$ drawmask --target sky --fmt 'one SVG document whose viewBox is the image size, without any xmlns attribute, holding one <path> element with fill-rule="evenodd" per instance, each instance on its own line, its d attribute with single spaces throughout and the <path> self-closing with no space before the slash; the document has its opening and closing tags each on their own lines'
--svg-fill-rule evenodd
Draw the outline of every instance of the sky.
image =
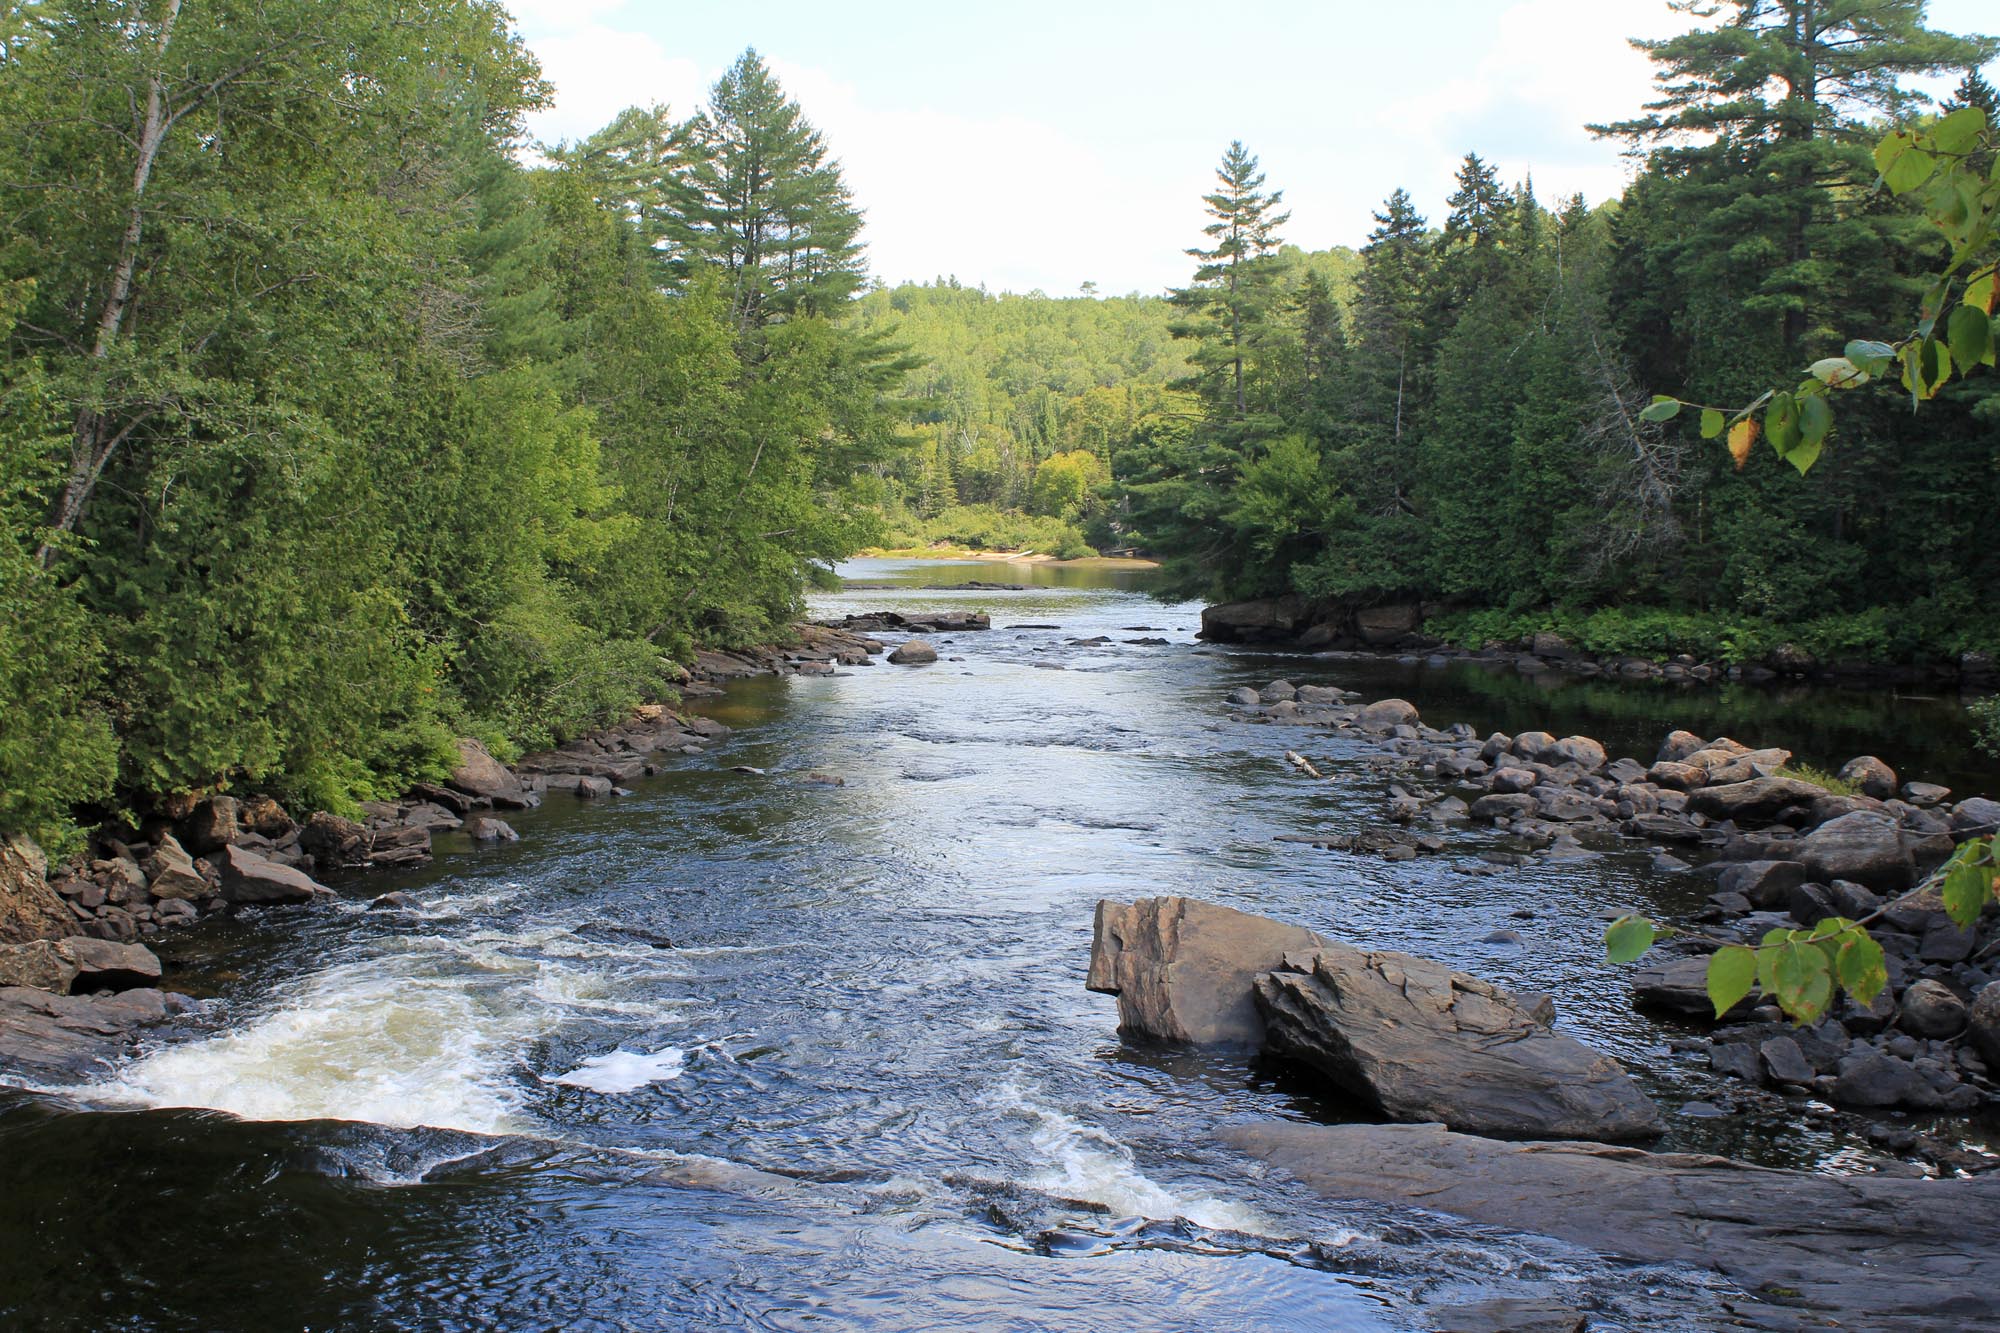
<svg viewBox="0 0 2000 1333">
<path fill-rule="evenodd" d="M 1186 282 L 1215 165 L 1232 138 L 1246 143 L 1292 212 L 1284 239 L 1311 249 L 1363 243 L 1382 200 L 1400 185 L 1436 223 L 1462 155 L 1476 150 L 1514 183 L 1530 176 L 1545 203 L 1580 192 L 1593 204 L 1619 193 L 1633 168 L 1616 142 L 1595 140 L 1582 125 L 1634 115 L 1652 93 L 1650 62 L 1627 39 L 1669 35 L 1693 24 L 1661 0 L 1217 0 L 952 2 L 948 0 L 702 0 L 512 0 L 518 29 L 557 89 L 553 107 L 531 118 L 529 131 L 544 143 L 587 136 L 629 105 L 666 102 L 678 116 L 698 110 L 711 83 L 747 47 L 756 47 L 828 141 L 865 216 L 870 269 L 887 283 L 949 276 L 997 291 L 1155 293 Z M 2000 31 L 1994 0 L 1932 0 L 1930 24 L 1951 32 Z"/>
</svg>

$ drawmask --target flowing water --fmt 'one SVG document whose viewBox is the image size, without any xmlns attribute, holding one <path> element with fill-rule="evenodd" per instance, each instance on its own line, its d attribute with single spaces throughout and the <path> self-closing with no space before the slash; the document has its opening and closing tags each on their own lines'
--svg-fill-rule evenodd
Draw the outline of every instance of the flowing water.
<svg viewBox="0 0 2000 1333">
<path fill-rule="evenodd" d="M 432 868 L 348 884 L 340 906 L 211 924 L 164 942 L 174 974 L 206 1002 L 190 1029 L 72 1099 L 22 1095 L 0 1102 L 0 1325 L 52 1329 L 558 1329 L 1392 1330 L 1429 1328 L 1436 1307 L 1496 1295 L 1555 1294 L 1597 1311 L 1595 1329 L 1704 1327 L 1723 1295 L 1699 1274 L 1622 1267 L 1569 1247 L 1401 1210 L 1325 1203 L 1218 1145 L 1213 1127 L 1233 1119 L 1352 1117 L 1312 1087 L 1237 1059 L 1147 1050 L 1118 1039 L 1115 1001 L 1082 989 L 1096 899 L 1186 893 L 1289 918 L 1366 945 L 1400 947 L 1558 998 L 1564 1026 L 1632 1061 L 1669 1108 L 1709 1087 L 1628 1005 L 1596 942 L 1606 909 L 1683 910 L 1701 886 L 1653 876 L 1641 851 L 1484 877 L 1461 874 L 1482 842 L 1470 833 L 1448 856 L 1395 865 L 1275 840 L 1282 834 L 1357 832 L 1378 814 L 1386 780 L 1353 743 L 1229 719 L 1223 692 L 1281 674 L 1415 698 L 1434 725 L 1626 727 L 1649 747 L 1670 722 L 1837 744 L 1840 726 L 1747 694 L 1532 694 L 1485 674 L 1266 658 L 1197 644 L 1198 608 L 1147 600 L 1127 573 L 866 561 L 844 571 L 874 586 L 820 597 L 817 614 L 938 604 L 991 611 L 994 631 L 934 638 L 945 660 L 921 670 L 872 665 L 833 678 L 747 681 L 704 709 L 740 731 L 615 803 L 558 799 L 517 819 L 521 843 L 479 852 L 444 837 Z M 1796 1165 L 1836 1163 L 1853 1145 L 1839 1125 L 1805 1116 L 1688 1121 L 1669 1143 Z M 368 900 L 393 887 L 422 899 L 421 914 L 368 913 Z M 969 591 L 921 586 L 1027 576 L 1031 591 Z M 1312 784 L 1281 761 L 1299 746 L 1336 780 Z M 1940 772 L 1976 772 L 1978 760 L 1944 741 Z M 1480 943 L 1498 925 L 1518 929 L 1527 947 Z"/>
</svg>

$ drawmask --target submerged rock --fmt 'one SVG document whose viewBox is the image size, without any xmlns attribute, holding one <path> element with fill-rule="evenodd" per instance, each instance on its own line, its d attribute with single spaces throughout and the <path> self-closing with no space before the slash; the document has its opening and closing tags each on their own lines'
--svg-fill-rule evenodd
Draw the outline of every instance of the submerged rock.
<svg viewBox="0 0 2000 1333">
<path fill-rule="evenodd" d="M 1711 1156 L 1651 1153 L 1590 1143 L 1511 1143 L 1452 1132 L 1438 1126 L 1326 1125 L 1268 1122 L 1227 1126 L 1221 1133 L 1230 1144 L 1297 1177 L 1328 1199 L 1365 1199 L 1448 1213 L 1482 1224 L 1553 1237 L 1645 1263 L 1683 1263 L 1714 1271 L 1757 1298 L 1738 1307 L 1758 1327 L 1803 1327 L 1806 1311 L 1849 1328 L 1950 1333 L 2000 1322 L 2000 1288 L 1981 1279 L 2000 1259 L 2000 1177 L 1936 1181 L 1769 1170 Z"/>
</svg>

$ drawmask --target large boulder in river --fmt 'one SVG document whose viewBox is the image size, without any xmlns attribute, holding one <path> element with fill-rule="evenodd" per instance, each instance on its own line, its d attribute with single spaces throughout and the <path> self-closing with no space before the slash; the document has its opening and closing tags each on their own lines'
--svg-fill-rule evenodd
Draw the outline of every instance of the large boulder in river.
<svg viewBox="0 0 2000 1333">
<path fill-rule="evenodd" d="M 1688 794 L 1688 810 L 1713 819 L 1746 820 L 1768 820 L 1787 807 L 1795 805 L 1809 806 L 1813 800 L 1826 794 L 1823 789 L 1798 779 L 1770 776 L 1719 786 L 1704 786 Z"/>
<path fill-rule="evenodd" d="M 449 786 L 473 796 L 483 798 L 502 808 L 525 808 L 534 804 L 514 773 L 492 756 L 479 740 L 461 737 L 457 742 L 461 759 L 447 780 Z"/>
<path fill-rule="evenodd" d="M 13 837 L 0 840 L 0 943 L 18 943 L 41 939 L 56 939 L 72 934 L 76 925 L 74 917 L 46 880 L 47 860 L 39 847 L 27 837 Z"/>
<path fill-rule="evenodd" d="M 1545 747 L 1539 757 L 1541 762 L 1551 765 L 1573 763 L 1592 773 L 1602 769 L 1608 761 L 1607 753 L 1601 743 L 1589 736 L 1573 735 L 1555 741 Z"/>
<path fill-rule="evenodd" d="M 1916 880 L 1915 853 L 1892 815 L 1873 811 L 1856 811 L 1828 821 L 1809 832 L 1798 844 L 1797 858 L 1805 865 L 1809 874 L 1817 881 L 1850 880 L 1879 891 L 1899 892 L 1910 888 Z"/>
<path fill-rule="evenodd" d="M 1164 896 L 1125 904 L 1103 899 L 1097 904 L 1087 989 L 1118 996 L 1121 1033 L 1177 1044 L 1262 1046 L 1265 1031 L 1253 997 L 1255 976 L 1281 965 L 1287 952 L 1310 951 L 1328 943 L 1309 930 L 1194 899 Z"/>
<path fill-rule="evenodd" d="M 1679 762 L 1707 747 L 1707 742 L 1693 733 L 1677 729 L 1668 734 L 1656 755 L 1656 762 Z"/>
<path fill-rule="evenodd" d="M 1950 832 L 1953 837 L 1960 840 L 1993 835 L 2000 832 L 2000 801 L 1979 797 L 1963 800 L 1950 811 Z"/>
<path fill-rule="evenodd" d="M 912 639 L 905 642 L 889 653 L 887 659 L 891 664 L 908 665 L 918 665 L 935 663 L 939 658 L 934 646 L 920 639 Z"/>
<path fill-rule="evenodd" d="M 1282 597 L 1220 604 L 1202 609 L 1199 638 L 1213 642 L 1280 642 L 1294 639 L 1315 621 L 1318 604 L 1295 594 Z"/>
<path fill-rule="evenodd" d="M 1397 1120 L 1441 1123 L 1461 1131 L 1517 1137 L 1586 1138 L 1609 1141 L 1652 1138 L 1664 1131 L 1659 1111 L 1617 1062 L 1550 1028 L 1546 1011 L 1531 1011 L 1498 988 L 1434 962 L 1399 953 L 1365 951 L 1336 945 L 1288 957 L 1283 968 L 1257 976 L 1257 1004 L 1265 1019 L 1267 1051 L 1313 1068 L 1336 1086 Z"/>
<path fill-rule="evenodd" d="M 307 902 L 318 896 L 330 896 L 331 892 L 299 870 L 268 859 L 239 846 L 230 846 L 221 853 L 219 866 L 222 882 L 222 896 L 231 903 L 246 904 Z"/>
</svg>

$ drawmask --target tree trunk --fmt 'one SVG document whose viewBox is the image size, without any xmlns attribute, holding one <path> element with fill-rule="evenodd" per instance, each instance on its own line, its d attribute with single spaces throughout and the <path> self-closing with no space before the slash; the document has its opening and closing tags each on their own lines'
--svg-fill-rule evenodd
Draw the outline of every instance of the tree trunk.
<svg viewBox="0 0 2000 1333">
<path fill-rule="evenodd" d="M 148 77 L 146 106 L 138 140 L 129 207 L 111 279 L 97 323 L 90 358 L 99 365 L 106 361 L 120 333 L 131 298 L 143 231 L 145 195 L 156 159 L 170 126 L 161 71 L 183 0 L 168 0 L 155 49 L 155 65 Z M 132 423 L 113 434 L 104 415 L 91 407 L 80 408 L 75 421 L 71 470 L 52 513 L 51 526 L 57 534 L 74 531 L 90 495 L 111 456 L 131 433 Z M 55 550 L 51 541 L 42 542 L 35 556 L 43 569 L 51 564 Z"/>
</svg>

